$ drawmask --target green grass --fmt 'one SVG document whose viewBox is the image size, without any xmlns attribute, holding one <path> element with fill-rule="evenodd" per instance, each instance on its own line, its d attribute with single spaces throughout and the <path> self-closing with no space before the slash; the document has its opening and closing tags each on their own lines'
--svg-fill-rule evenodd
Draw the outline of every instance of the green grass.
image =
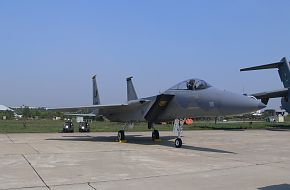
<svg viewBox="0 0 290 190">
<path fill-rule="evenodd" d="M 30 120 L 26 121 L 26 128 L 23 121 L 7 120 L 6 121 L 0 120 L 0 133 L 57 133 L 61 131 L 63 125 L 63 121 L 41 120 Z M 290 121 L 282 124 L 272 124 L 264 122 L 254 123 L 250 124 L 249 122 L 241 123 L 221 123 L 215 124 L 212 122 L 196 122 L 192 125 L 188 126 L 184 126 L 184 130 L 228 130 L 233 129 L 231 130 L 240 129 L 290 129 Z M 105 122 L 94 121 L 94 122 L 90 124 L 91 132 L 115 132 L 121 129 L 125 125 L 121 123 Z M 134 131 L 138 132 L 143 131 L 148 131 L 146 123 L 137 123 L 133 129 L 125 129 L 128 131 Z M 157 125 L 156 128 L 162 131 L 172 131 L 172 125 L 167 125 Z M 78 131 L 78 126 L 74 121 L 75 127 L 75 131 Z"/>
</svg>

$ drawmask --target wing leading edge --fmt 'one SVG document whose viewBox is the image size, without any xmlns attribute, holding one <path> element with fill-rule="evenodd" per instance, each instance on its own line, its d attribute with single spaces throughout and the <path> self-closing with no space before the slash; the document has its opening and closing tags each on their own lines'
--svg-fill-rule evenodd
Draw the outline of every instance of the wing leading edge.
<svg viewBox="0 0 290 190">
<path fill-rule="evenodd" d="M 111 105 L 94 105 L 86 106 L 70 107 L 54 108 L 47 108 L 48 111 L 52 111 L 69 112 L 76 112 L 81 111 L 87 109 L 95 110 L 96 109 L 116 109 L 128 107 L 128 104 L 119 104 L 113 105 L 113 104 Z"/>
</svg>

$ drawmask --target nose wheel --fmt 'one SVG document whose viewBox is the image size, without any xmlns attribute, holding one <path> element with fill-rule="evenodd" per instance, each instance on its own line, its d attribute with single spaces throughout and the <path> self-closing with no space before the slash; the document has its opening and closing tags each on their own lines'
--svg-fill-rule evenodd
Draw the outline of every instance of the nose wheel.
<svg viewBox="0 0 290 190">
<path fill-rule="evenodd" d="M 182 144 L 181 135 L 183 132 L 183 130 L 184 120 L 179 119 L 175 119 L 174 123 L 173 132 L 178 136 L 175 141 L 175 147 L 177 148 L 181 148 L 183 143 Z"/>
<path fill-rule="evenodd" d="M 177 148 L 181 148 L 182 146 L 182 140 L 179 138 L 178 137 L 175 141 L 175 147 Z"/>
</svg>

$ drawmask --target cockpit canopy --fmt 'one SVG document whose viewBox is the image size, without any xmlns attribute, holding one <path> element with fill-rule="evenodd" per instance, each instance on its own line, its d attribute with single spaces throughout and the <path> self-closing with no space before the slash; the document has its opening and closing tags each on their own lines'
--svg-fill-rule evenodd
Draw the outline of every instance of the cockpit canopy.
<svg viewBox="0 0 290 190">
<path fill-rule="evenodd" d="M 191 79 L 184 81 L 176 85 L 169 89 L 170 90 L 199 90 L 206 89 L 210 87 L 211 87 L 211 85 L 204 81 L 199 79 Z"/>
</svg>

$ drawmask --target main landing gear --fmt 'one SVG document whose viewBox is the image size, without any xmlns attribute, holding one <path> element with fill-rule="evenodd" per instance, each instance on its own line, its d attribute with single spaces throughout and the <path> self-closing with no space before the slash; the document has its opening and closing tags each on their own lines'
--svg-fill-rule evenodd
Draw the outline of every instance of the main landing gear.
<svg viewBox="0 0 290 190">
<path fill-rule="evenodd" d="M 183 133 L 183 129 L 184 121 L 180 119 L 175 119 L 174 123 L 173 132 L 178 136 L 175 141 L 175 147 L 177 148 L 181 148 L 183 143 L 182 144 L 181 134 Z"/>
<path fill-rule="evenodd" d="M 128 128 L 133 129 L 134 127 L 134 123 L 132 122 L 127 122 L 123 127 L 123 129 L 119 131 L 118 132 L 117 138 L 118 136 L 118 141 L 122 143 L 126 143 L 127 142 L 125 134 L 125 129 Z"/>
<path fill-rule="evenodd" d="M 152 139 L 153 141 L 157 141 L 160 140 L 159 131 L 157 130 L 153 130 L 152 133 Z"/>
<path fill-rule="evenodd" d="M 125 131 L 124 130 L 120 130 L 118 133 L 118 141 L 120 142 L 125 141 Z"/>
<path fill-rule="evenodd" d="M 152 141 L 160 141 L 160 138 L 159 131 L 154 128 L 154 123 L 149 122 L 148 125 L 148 129 L 152 129 Z"/>
</svg>

